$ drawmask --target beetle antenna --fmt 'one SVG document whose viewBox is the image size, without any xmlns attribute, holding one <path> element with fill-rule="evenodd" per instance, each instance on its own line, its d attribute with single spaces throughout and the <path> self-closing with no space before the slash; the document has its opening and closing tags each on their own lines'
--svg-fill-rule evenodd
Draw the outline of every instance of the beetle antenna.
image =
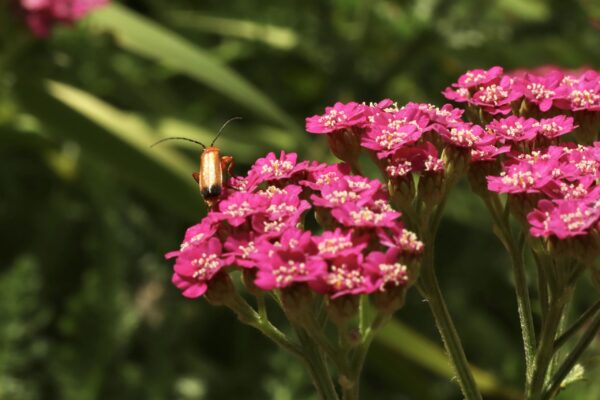
<svg viewBox="0 0 600 400">
<path fill-rule="evenodd" d="M 183 137 L 169 137 L 160 140 L 154 143 L 150 146 L 151 148 L 163 142 L 171 140 L 183 140 L 191 142 L 199 145 L 203 147 L 203 149 L 206 149 L 206 146 L 202 143 L 198 141 L 191 139 Z"/>
<path fill-rule="evenodd" d="M 210 145 L 212 147 L 222 132 L 223 130 L 231 121 L 236 120 L 240 120 L 243 118 L 241 117 L 234 117 L 228 120 L 222 125 L 217 134 L 213 140 Z"/>
</svg>

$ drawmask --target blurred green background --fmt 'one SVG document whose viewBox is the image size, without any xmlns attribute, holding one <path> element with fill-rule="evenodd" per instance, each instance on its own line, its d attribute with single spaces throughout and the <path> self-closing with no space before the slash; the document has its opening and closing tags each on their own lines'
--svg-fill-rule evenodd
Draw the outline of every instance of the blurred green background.
<svg viewBox="0 0 600 400">
<path fill-rule="evenodd" d="M 300 365 L 254 331 L 239 324 L 228 311 L 183 298 L 170 283 L 171 263 L 163 259 L 164 252 L 177 248 L 186 227 L 198 221 L 206 211 L 190 173 L 197 167 L 198 148 L 181 142 L 152 149 L 148 145 L 162 137 L 176 135 L 208 141 L 224 121 L 235 115 L 245 118 L 230 125 L 219 143 L 224 153 L 234 155 L 239 174 L 260 155 L 281 149 L 300 152 L 301 157 L 332 161 L 323 139 L 303 133 L 304 119 L 338 100 L 376 101 L 383 98 L 443 104 L 441 90 L 469 68 L 501 65 L 508 69 L 554 64 L 565 67 L 600 67 L 600 2 L 596 0 L 422 0 L 248 1 L 137 0 L 113 3 L 74 27 L 59 27 L 47 41 L 32 39 L 4 0 L 0 3 L 0 364 L 0 399 L 171 399 L 194 400 L 248 399 L 301 400 L 316 399 Z M 507 257 L 491 233 L 487 212 L 463 183 L 453 194 L 439 238 L 439 269 L 442 285 L 471 361 L 481 369 L 477 375 L 489 399 L 511 399 L 522 384 L 523 362 L 517 315 Z M 460 399 L 428 310 L 415 290 L 393 324 L 381 334 L 369 356 L 362 386 L 364 399 Z M 600 399 L 600 345 L 597 341 L 585 358 L 586 379 L 566 389 L 561 399 Z M 584 282 L 573 309 L 579 311 L 589 304 L 595 293 Z"/>
</svg>

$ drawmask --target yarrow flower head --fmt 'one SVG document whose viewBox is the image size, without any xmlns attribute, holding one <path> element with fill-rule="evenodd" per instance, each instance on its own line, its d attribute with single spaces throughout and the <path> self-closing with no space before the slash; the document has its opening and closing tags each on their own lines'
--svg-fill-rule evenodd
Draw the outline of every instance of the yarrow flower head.
<svg viewBox="0 0 600 400">
<path fill-rule="evenodd" d="M 179 250 L 167 254 L 168 258 L 176 257 L 173 281 L 186 297 L 197 297 L 205 294 L 216 277 L 238 268 L 249 274 L 256 290 L 290 290 L 301 285 L 334 300 L 338 297 L 371 294 L 392 284 L 402 286 L 408 283 L 409 270 L 403 266 L 411 264 L 422 250 L 423 244 L 403 230 L 400 220 L 401 213 L 392 209 L 383 185 L 377 180 L 350 174 L 350 168 L 345 164 L 326 164 L 297 162 L 297 154 L 282 152 L 278 158 L 272 153 L 257 160 L 246 177 L 234 177 L 229 182 L 237 188 L 225 190 L 223 195 L 202 221 L 189 229 Z M 322 232 L 314 232 L 304 228 L 304 222 L 312 214 L 322 225 Z M 386 254 L 385 262 L 390 266 L 367 266 L 363 260 L 376 260 L 377 256 L 370 253 Z M 377 242 L 378 237 L 386 237 L 388 242 Z"/>
</svg>

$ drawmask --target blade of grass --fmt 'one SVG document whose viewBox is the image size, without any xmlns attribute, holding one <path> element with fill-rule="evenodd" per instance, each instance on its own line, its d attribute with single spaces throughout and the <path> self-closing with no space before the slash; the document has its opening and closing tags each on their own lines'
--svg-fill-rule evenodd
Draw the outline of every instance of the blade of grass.
<svg viewBox="0 0 600 400">
<path fill-rule="evenodd" d="M 155 138 L 148 127 L 138 118 L 118 110 L 87 93 L 58 82 L 47 82 L 43 84 L 28 82 L 18 88 L 18 94 L 23 108 L 39 120 L 40 130 L 60 139 L 74 141 L 80 145 L 86 156 L 95 157 L 107 163 L 113 167 L 119 179 L 125 179 L 134 187 L 147 195 L 172 212 L 186 218 L 197 218 L 204 206 L 190 173 L 197 167 L 187 159 L 168 148 L 157 150 L 150 149 L 149 145 Z"/>
<path fill-rule="evenodd" d="M 266 95 L 232 69 L 221 63 L 210 54 L 174 32 L 145 17 L 140 15 L 117 3 L 113 3 L 96 11 L 89 16 L 88 20 L 92 27 L 112 34 L 117 44 L 127 50 L 160 63 L 175 71 L 186 75 L 208 86 L 232 100 L 242 105 L 273 122 L 277 123 L 297 134 L 301 132 L 298 125 Z"/>
</svg>

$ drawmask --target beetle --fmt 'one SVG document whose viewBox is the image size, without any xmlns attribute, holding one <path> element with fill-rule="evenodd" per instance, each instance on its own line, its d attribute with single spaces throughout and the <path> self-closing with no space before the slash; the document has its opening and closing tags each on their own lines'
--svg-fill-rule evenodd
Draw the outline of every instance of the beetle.
<svg viewBox="0 0 600 400">
<path fill-rule="evenodd" d="M 183 137 L 170 137 L 162 139 L 151 145 L 151 148 L 163 142 L 170 140 L 183 140 L 192 142 L 202 146 L 203 150 L 200 156 L 199 168 L 198 172 L 193 172 L 192 175 L 199 187 L 202 196 L 210 208 L 213 206 L 221 195 L 223 191 L 224 171 L 230 176 L 234 163 L 232 156 L 221 156 L 219 147 L 213 146 L 222 132 L 224 127 L 232 121 L 238 119 L 242 119 L 239 117 L 234 117 L 224 123 L 208 147 L 201 142 L 191 139 Z"/>
</svg>

